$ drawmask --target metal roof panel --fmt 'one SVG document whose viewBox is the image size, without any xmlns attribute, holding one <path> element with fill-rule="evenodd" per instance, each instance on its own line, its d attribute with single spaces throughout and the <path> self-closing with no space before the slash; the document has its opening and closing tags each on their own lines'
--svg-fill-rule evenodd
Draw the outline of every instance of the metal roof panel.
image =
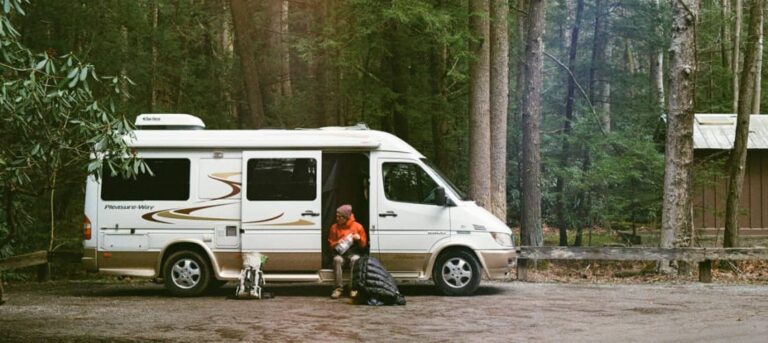
<svg viewBox="0 0 768 343">
<path fill-rule="evenodd" d="M 731 149 L 735 136 L 736 122 L 735 124 L 736 114 L 696 114 L 694 122 L 694 149 L 713 149 L 724 150 Z M 768 116 L 756 114 L 750 115 L 750 131 L 748 143 L 748 149 L 768 149 Z"/>
</svg>

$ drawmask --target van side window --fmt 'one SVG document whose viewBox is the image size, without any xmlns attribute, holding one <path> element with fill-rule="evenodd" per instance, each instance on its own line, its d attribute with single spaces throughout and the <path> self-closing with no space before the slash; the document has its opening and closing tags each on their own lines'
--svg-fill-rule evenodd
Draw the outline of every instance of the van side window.
<svg viewBox="0 0 768 343">
<path fill-rule="evenodd" d="M 432 178 L 419 166 L 413 163 L 389 162 L 383 164 L 382 172 L 383 174 L 385 196 L 389 200 L 401 202 L 423 204 L 435 204 L 435 191 L 438 186 Z"/>
<path fill-rule="evenodd" d="M 247 199 L 253 201 L 295 201 L 314 200 L 317 195 L 317 160 L 310 158 L 260 158 L 256 159 L 249 159 L 247 163 Z"/>
<path fill-rule="evenodd" d="M 147 173 L 140 174 L 133 178 L 126 179 L 119 175 L 112 175 L 108 168 L 104 168 L 102 175 L 102 181 L 101 196 L 102 200 L 121 201 L 152 200 L 188 200 L 190 193 L 190 159 L 143 159 L 154 175 Z"/>
</svg>

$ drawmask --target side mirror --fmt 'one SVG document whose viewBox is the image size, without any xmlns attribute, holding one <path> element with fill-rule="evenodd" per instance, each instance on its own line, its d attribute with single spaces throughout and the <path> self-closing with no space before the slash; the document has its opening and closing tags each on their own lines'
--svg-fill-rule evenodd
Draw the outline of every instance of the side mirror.
<svg viewBox="0 0 768 343">
<path fill-rule="evenodd" d="M 448 199 L 446 195 L 445 190 L 443 187 L 437 187 L 435 190 L 435 201 L 436 205 L 442 206 L 446 206 L 448 202 Z"/>
</svg>

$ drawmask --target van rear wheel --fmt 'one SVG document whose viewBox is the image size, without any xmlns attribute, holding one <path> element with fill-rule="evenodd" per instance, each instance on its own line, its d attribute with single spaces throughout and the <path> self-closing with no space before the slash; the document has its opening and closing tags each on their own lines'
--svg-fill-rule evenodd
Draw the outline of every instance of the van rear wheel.
<svg viewBox="0 0 768 343">
<path fill-rule="evenodd" d="M 462 250 L 453 250 L 442 254 L 437 260 L 433 272 L 433 279 L 437 288 L 445 295 L 454 296 L 464 296 L 473 294 L 479 286 L 481 278 L 481 269 L 478 261 L 472 254 Z"/>
<path fill-rule="evenodd" d="M 168 259 L 165 265 L 163 274 L 165 286 L 170 293 L 176 296 L 187 297 L 201 295 L 208 287 L 211 281 L 211 267 L 205 258 L 198 253 L 193 251 L 180 251 L 172 254 Z"/>
</svg>

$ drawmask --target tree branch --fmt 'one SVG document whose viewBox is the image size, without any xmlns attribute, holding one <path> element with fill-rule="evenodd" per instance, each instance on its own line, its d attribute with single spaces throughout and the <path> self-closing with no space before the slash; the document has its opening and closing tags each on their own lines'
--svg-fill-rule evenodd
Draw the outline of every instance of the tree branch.
<svg viewBox="0 0 768 343">
<path fill-rule="evenodd" d="M 694 23 L 696 19 L 696 15 L 691 11 L 690 7 L 686 4 L 684 0 L 678 0 L 677 2 L 685 9 L 687 13 L 693 17 Z M 761 1 L 763 0 L 759 0 L 757 1 Z"/>
<path fill-rule="evenodd" d="M 573 81 L 586 101 L 596 121 L 598 127 L 603 136 L 607 136 L 607 134 L 600 123 L 598 116 L 589 98 L 583 88 L 577 80 L 572 72 L 569 68 L 556 58 L 550 54 L 545 51 L 542 53 L 551 59 L 568 73 L 570 77 Z"/>
</svg>

